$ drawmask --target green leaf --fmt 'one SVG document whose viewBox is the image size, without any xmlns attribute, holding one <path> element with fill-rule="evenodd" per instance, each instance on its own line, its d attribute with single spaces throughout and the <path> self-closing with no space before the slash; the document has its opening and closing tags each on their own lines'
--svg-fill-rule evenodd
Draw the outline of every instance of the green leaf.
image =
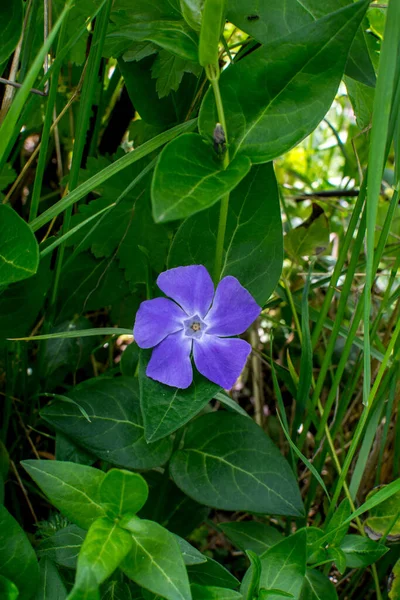
<svg viewBox="0 0 400 600">
<path fill-rule="evenodd" d="M 239 510 L 269 514 L 303 516 L 303 508 L 296 480 L 287 462 L 263 431 L 251 420 L 234 413 L 217 412 L 200 417 L 189 425 L 184 440 L 184 447 L 173 455 L 170 465 L 170 472 L 175 482 L 185 493 L 204 504 L 225 510 Z M 247 492 L 251 488 L 251 495 Z"/>
<path fill-rule="evenodd" d="M 352 568 L 361 568 L 369 566 L 378 560 L 390 550 L 382 544 L 379 544 L 367 538 L 357 535 L 346 535 L 340 545 L 340 549 L 344 552 L 346 559 L 346 566 Z"/>
<path fill-rule="evenodd" d="M 225 567 L 216 561 L 208 557 L 206 562 L 188 567 L 188 572 L 191 583 L 207 586 L 226 588 L 233 590 L 238 588 L 239 582 Z"/>
<path fill-rule="evenodd" d="M 293 259 L 297 260 L 301 257 L 306 256 L 311 256 L 315 254 L 319 254 L 325 250 L 329 244 L 329 234 L 328 221 L 326 215 L 321 213 L 321 209 L 316 204 L 313 208 L 313 213 L 309 219 L 297 227 L 289 231 L 286 235 L 284 239 L 285 248 L 287 252 Z M 314 207 L 318 209 L 314 211 Z"/>
<path fill-rule="evenodd" d="M 129 585 L 125 582 L 121 582 L 117 580 L 107 582 L 107 587 L 102 590 L 101 600 L 132 600 L 133 597 Z"/>
<path fill-rule="evenodd" d="M 282 540 L 282 535 L 273 527 L 257 521 L 241 521 L 239 522 L 230 522 L 218 524 L 227 537 L 239 548 L 244 551 L 250 550 L 258 554 L 262 554 L 271 547 Z"/>
<path fill-rule="evenodd" d="M 201 14 L 202 10 L 203 0 L 180 0 L 180 6 L 181 12 L 185 20 L 190 27 L 196 31 L 200 31 L 201 21 Z"/>
<path fill-rule="evenodd" d="M 249 549 L 246 553 L 250 561 L 250 575 L 246 593 L 245 600 L 253 600 L 253 598 L 258 596 L 258 593 L 260 585 L 260 581 L 262 569 L 261 561 L 257 554 L 256 554 Z"/>
<path fill-rule="evenodd" d="M 273 593 L 272 590 L 277 590 L 291 594 L 295 600 L 299 599 L 301 589 L 304 579 L 306 568 L 306 533 L 304 529 L 286 538 L 268 550 L 260 557 L 262 569 L 260 580 L 260 589 L 271 590 L 268 600 L 278 600 L 281 596 L 277 593 Z M 248 571 L 243 581 L 241 591 L 245 593 L 250 582 L 251 573 Z"/>
<path fill-rule="evenodd" d="M 390 529 L 389 535 L 387 537 L 388 540 L 394 540 L 399 539 L 400 535 L 400 491 L 399 491 L 386 500 L 375 506 L 370 509 L 368 517 L 365 521 L 365 525 L 368 535 L 373 539 L 379 539 Z M 377 493 L 384 490 L 385 488 L 379 490 L 377 489 L 370 492 L 367 497 L 367 501 L 372 500 Z"/>
<path fill-rule="evenodd" d="M 351 513 L 351 507 L 349 499 L 345 498 L 334 513 L 326 528 L 325 533 L 331 535 L 328 535 L 325 541 L 333 545 L 339 546 L 348 531 L 349 525 L 347 521 Z"/>
<path fill-rule="evenodd" d="M 296 31 L 302 27 L 349 4 L 348 0 L 326 0 L 322 2 L 315 0 L 287 0 L 284 11 L 279 0 L 273 0 L 265 4 L 258 5 L 253 13 L 245 0 L 232 0 L 229 4 L 228 17 L 231 22 L 263 44 L 267 44 Z M 375 85 L 375 74 L 361 28 L 357 32 L 350 51 L 350 56 L 346 68 L 346 73 L 368 85 Z M 249 18 L 250 14 L 259 18 Z"/>
<path fill-rule="evenodd" d="M 133 543 L 131 535 L 119 526 L 118 523 L 107 518 L 100 518 L 93 522 L 89 529 L 80 551 L 78 561 L 75 586 L 76 590 L 84 590 L 87 579 L 95 581 L 98 586 L 111 575 L 130 551 Z"/>
<path fill-rule="evenodd" d="M 193 382 L 189 388 L 185 389 L 174 388 L 162 384 L 146 376 L 146 368 L 152 351 L 142 351 L 140 355 L 140 363 L 139 376 L 141 409 L 144 420 L 145 434 L 147 442 L 154 442 L 163 438 L 181 427 L 202 410 L 207 403 L 214 398 L 215 394 L 220 390 L 219 386 L 211 382 L 196 371 Z"/>
<path fill-rule="evenodd" d="M 327 112 L 334 98 L 343 73 L 352 41 L 369 3 L 365 0 L 361 0 L 299 29 L 285 37 L 267 44 L 225 70 L 220 77 L 220 90 L 224 107 L 228 137 L 232 154 L 243 154 L 249 156 L 254 164 L 266 162 L 286 152 L 312 132 Z M 212 90 L 209 90 L 204 98 L 199 117 L 199 130 L 203 135 L 210 136 L 218 120 Z"/>
<path fill-rule="evenodd" d="M 179 545 L 182 556 L 186 566 L 187 565 L 189 566 L 192 565 L 201 564 L 207 562 L 207 558 L 200 552 L 190 544 L 186 540 L 176 534 L 175 537 Z"/>
<path fill-rule="evenodd" d="M 243 286 L 247 288 L 259 304 L 263 305 L 275 288 L 281 273 L 283 257 L 282 228 L 278 189 L 272 164 L 254 166 L 248 174 L 231 193 L 228 212 L 227 226 L 224 243 L 224 256 L 221 277 L 229 275 L 237 277 Z M 212 273 L 215 254 L 219 207 L 217 205 L 186 219 L 175 235 L 168 258 L 168 267 L 196 264 L 203 264 Z"/>
<path fill-rule="evenodd" d="M 162 50 L 158 55 L 155 60 L 152 67 L 152 77 L 157 80 L 156 83 L 156 89 L 160 98 L 167 96 L 171 90 L 177 91 L 181 82 L 185 71 L 188 67 L 188 62 L 176 56 L 165 50 Z"/>
<path fill-rule="evenodd" d="M 151 192 L 154 218 L 156 222 L 164 222 L 184 218 L 209 207 L 214 204 L 224 195 L 232 191 L 248 172 L 250 168 L 250 160 L 245 156 L 232 161 L 226 169 L 222 169 L 222 162 L 213 149 L 210 143 L 206 143 L 198 134 L 191 133 L 182 135 L 168 144 L 160 154 L 154 173 Z"/>
<path fill-rule="evenodd" d="M 124 526 L 130 532 L 133 542 L 133 546 L 131 551 L 123 562 L 121 566 L 126 575 L 138 584 L 156 594 L 160 595 L 168 600 L 191 600 L 189 583 L 185 566 L 178 544 L 174 536 L 160 525 L 152 521 L 142 520 L 137 517 L 133 517 Z"/>
<path fill-rule="evenodd" d="M 33 600 L 65 600 L 67 593 L 64 583 L 54 563 L 49 558 L 45 557 L 40 560 L 39 566 L 40 570 L 40 578 L 39 587 Z"/>
<path fill-rule="evenodd" d="M 95 520 L 105 515 L 104 509 L 101 504 L 99 493 L 99 487 L 105 476 L 103 472 L 94 468 L 78 464 L 51 460 L 24 460 L 21 464 L 42 490 L 46 494 L 53 505 L 69 519 L 84 529 L 88 529 Z"/>
<path fill-rule="evenodd" d="M 16 47 L 18 43 L 21 34 L 23 19 L 23 4 L 21 0 L 16 0 L 12 2 L 2 2 L 0 6 L 0 21 L 2 24 L 2 35 L 0 45 L 0 64 L 4 63 L 9 57 Z"/>
<path fill-rule="evenodd" d="M 326 553 L 328 558 L 333 561 L 334 564 L 340 574 L 344 573 L 346 569 L 346 557 L 343 551 L 339 548 L 333 546 L 328 548 Z"/>
<path fill-rule="evenodd" d="M 82 407 L 88 414 L 91 422 L 89 423 L 76 405 L 63 402 L 55 402 L 41 411 L 41 416 L 47 421 L 96 456 L 116 465 L 131 469 L 147 469 L 162 465 L 168 460 L 172 449 L 171 439 L 166 439 L 149 445 L 145 440 L 139 401 L 138 381 L 133 378 L 120 377 L 115 379 L 109 378 L 95 378 L 85 382 L 68 392 L 70 397 Z"/>
<path fill-rule="evenodd" d="M 146 482 L 141 475 L 127 471 L 118 469 L 111 469 L 106 475 L 100 487 L 100 496 L 102 504 L 110 511 L 112 517 L 120 517 L 126 513 L 137 513 L 146 502 L 148 495 L 148 487 Z"/>
<path fill-rule="evenodd" d="M 19 591 L 18 600 L 28 600 L 34 592 L 39 582 L 39 569 L 37 559 L 34 551 L 26 535 L 18 523 L 8 512 L 4 506 L 0 506 L 0 571 L 2 575 L 16 585 Z M 12 590 L 12 586 L 8 586 Z"/>
<path fill-rule="evenodd" d="M 335 587 L 328 577 L 327 577 L 317 570 L 307 569 L 305 576 L 303 587 L 301 591 L 300 600 L 337 600 L 338 598 Z"/>
<path fill-rule="evenodd" d="M 0 279 L 3 286 L 30 277 L 36 273 L 39 263 L 39 249 L 37 241 L 28 224 L 8 205 L 0 204 Z"/>
<path fill-rule="evenodd" d="M 39 546 L 38 551 L 39 556 L 47 557 L 52 561 L 61 566 L 71 569 L 76 569 L 78 555 L 81 547 L 86 535 L 86 531 L 76 525 L 72 524 L 58 531 L 53 535 L 44 539 Z"/>
<path fill-rule="evenodd" d="M 19 593 L 18 589 L 14 583 L 8 579 L 1 575 L 0 576 L 0 597 L 6 600 L 17 600 Z"/>
<path fill-rule="evenodd" d="M 389 598 L 392 600 L 398 600 L 400 597 L 400 559 L 398 559 L 393 568 L 392 575 L 391 583 L 389 593 Z"/>
<path fill-rule="evenodd" d="M 140 351 L 136 343 L 132 342 L 126 347 L 122 354 L 120 364 L 121 371 L 122 375 L 131 377 L 135 376 L 136 371 L 139 361 Z"/>
<path fill-rule="evenodd" d="M 0 191 L 4 190 L 9 185 L 14 182 L 17 176 L 16 171 L 12 167 L 10 163 L 6 163 L 3 168 L 0 174 Z M 18 4 L 18 2 L 14 3 L 13 2 L 13 6 Z M 3 7 L 0 7 L 0 11 L 1 11 Z M 1 64 L 1 59 L 0 62 Z"/>
<path fill-rule="evenodd" d="M 191 584 L 192 600 L 241 600 L 242 597 L 240 593 L 233 590 L 220 587 L 210 586 L 204 586 L 197 584 Z"/>
</svg>

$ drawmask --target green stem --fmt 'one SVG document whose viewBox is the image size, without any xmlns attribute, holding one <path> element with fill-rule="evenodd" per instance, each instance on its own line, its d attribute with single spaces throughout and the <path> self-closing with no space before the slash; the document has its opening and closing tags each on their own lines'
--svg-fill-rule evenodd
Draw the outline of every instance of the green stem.
<svg viewBox="0 0 400 600">
<path fill-rule="evenodd" d="M 229 194 L 225 194 L 221 199 L 217 236 L 214 269 L 214 281 L 216 285 L 220 278 L 222 266 L 224 248 L 224 244 L 229 204 Z M 218 80 L 219 80 L 219 74 L 209 65 L 206 69 L 206 74 L 212 86 L 214 94 L 219 122 L 224 130 L 226 147 L 225 153 L 223 159 L 223 167 L 225 170 L 228 166 L 230 161 L 229 156 L 229 150 L 227 130 L 222 99 L 220 92 Z"/>
</svg>

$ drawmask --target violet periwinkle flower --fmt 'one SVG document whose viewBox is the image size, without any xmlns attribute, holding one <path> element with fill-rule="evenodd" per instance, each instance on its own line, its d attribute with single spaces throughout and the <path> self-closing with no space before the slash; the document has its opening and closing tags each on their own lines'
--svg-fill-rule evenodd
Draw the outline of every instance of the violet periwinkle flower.
<svg viewBox="0 0 400 600">
<path fill-rule="evenodd" d="M 261 310 L 249 292 L 232 276 L 226 276 L 220 281 L 214 295 L 214 286 L 211 278 L 205 267 L 201 265 L 172 268 L 160 274 L 157 280 L 157 285 L 168 298 L 161 297 L 142 302 L 137 313 L 133 333 L 138 346 L 142 348 L 154 348 L 145 374 L 149 377 L 170 386 L 180 388 L 188 388 L 193 380 L 192 356 L 199 372 L 213 382 L 227 389 L 231 388 L 239 376 L 251 351 L 251 345 L 244 340 L 232 337 L 243 333 L 259 315 Z"/>
</svg>

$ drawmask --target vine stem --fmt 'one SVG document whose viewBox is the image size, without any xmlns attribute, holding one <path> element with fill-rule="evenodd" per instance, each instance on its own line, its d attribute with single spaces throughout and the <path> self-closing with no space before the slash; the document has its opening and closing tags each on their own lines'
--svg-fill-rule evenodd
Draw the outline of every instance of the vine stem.
<svg viewBox="0 0 400 600">
<path fill-rule="evenodd" d="M 223 257 L 224 244 L 229 204 L 229 194 L 225 194 L 221 199 L 217 236 L 214 269 L 214 281 L 216 285 L 220 279 Z M 229 148 L 227 130 L 222 99 L 219 87 L 219 72 L 210 65 L 206 67 L 206 74 L 211 84 L 214 94 L 219 122 L 224 130 L 226 147 L 223 159 L 223 168 L 226 169 L 230 163 L 229 154 Z"/>
</svg>

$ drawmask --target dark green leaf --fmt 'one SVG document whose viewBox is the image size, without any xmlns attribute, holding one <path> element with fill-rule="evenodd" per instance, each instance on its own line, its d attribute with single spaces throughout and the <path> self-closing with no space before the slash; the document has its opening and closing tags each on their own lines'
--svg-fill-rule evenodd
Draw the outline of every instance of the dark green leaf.
<svg viewBox="0 0 400 600">
<path fill-rule="evenodd" d="M 40 578 L 39 587 L 33 600 L 65 600 L 67 596 L 67 591 L 55 565 L 49 558 L 45 557 L 40 560 L 39 566 L 40 570 Z"/>
<path fill-rule="evenodd" d="M 246 157 L 242 157 L 231 162 L 227 169 L 223 170 L 221 159 L 217 156 L 210 143 L 206 143 L 197 133 L 183 134 L 168 144 L 160 154 L 154 173 L 151 192 L 154 218 L 156 222 L 164 222 L 184 218 L 209 207 L 214 204 L 224 195 L 232 191 L 248 172 L 250 168 L 250 160 Z"/>
<path fill-rule="evenodd" d="M 339 546 L 347 532 L 350 524 L 346 522 L 352 512 L 349 500 L 346 497 L 341 503 L 333 515 L 326 528 L 325 534 L 331 534 L 326 538 L 326 542 L 330 544 Z M 343 526 L 342 523 L 345 523 Z"/>
<path fill-rule="evenodd" d="M 170 92 L 172 90 L 176 91 L 180 84 L 188 63 L 183 59 L 176 56 L 165 50 L 162 50 L 158 55 L 155 60 L 152 67 L 152 77 L 157 80 L 156 83 L 156 89 L 160 98 L 167 96 Z"/>
<path fill-rule="evenodd" d="M 339 573 L 342 574 L 346 571 L 346 557 L 343 551 L 339 548 L 332 546 L 327 549 L 327 557 L 332 560 Z"/>
<path fill-rule="evenodd" d="M 102 471 L 86 466 L 72 463 L 49 460 L 28 460 L 20 462 L 37 484 L 48 497 L 53 505 L 69 519 L 86 530 L 96 519 L 105 515 L 104 509 L 101 505 L 99 493 L 100 485 L 106 475 Z"/>
<path fill-rule="evenodd" d="M 43 540 L 38 549 L 39 556 L 47 557 L 52 561 L 61 566 L 71 569 L 76 569 L 78 555 L 87 532 L 76 525 L 70 525 L 58 531 L 53 535 Z"/>
<path fill-rule="evenodd" d="M 2 34 L 0 44 L 0 65 L 5 62 L 17 46 L 21 34 L 23 19 L 23 4 L 21 0 L 14 0 L 11 2 L 1 2 L 0 7 L 0 21 L 2 24 Z"/>
<path fill-rule="evenodd" d="M 0 204 L 0 276 L 1 284 L 3 285 L 19 281 L 30 277 L 36 273 L 39 263 L 39 249 L 38 244 L 34 235 L 28 224 L 8 205 Z"/>
<path fill-rule="evenodd" d="M 191 584 L 192 600 L 241 600 L 242 597 L 240 593 L 230 589 L 220 587 L 212 586 L 204 586 L 197 584 Z"/>
<path fill-rule="evenodd" d="M 16 172 L 9 163 L 6 163 L 2 170 L 0 174 L 0 191 L 5 190 L 10 184 L 14 182 L 17 176 Z M 4 5 L 0 7 L 0 12 L 2 9 Z M 14 4 L 16 5 L 19 3 L 17 2 Z M 0 62 L 1 64 L 1 59 Z"/>
<path fill-rule="evenodd" d="M 282 535 L 273 527 L 257 521 L 242 521 L 236 522 L 221 523 L 219 526 L 227 537 L 239 548 L 244 551 L 250 550 L 258 554 L 262 554 L 271 547 L 282 540 Z"/>
<path fill-rule="evenodd" d="M 174 535 L 179 545 L 182 556 L 186 565 L 190 566 L 191 565 L 201 564 L 207 562 L 207 558 L 200 552 L 190 544 L 184 539 L 177 535 Z"/>
<path fill-rule="evenodd" d="M 284 11 L 280 0 L 269 0 L 268 4 L 262 3 L 253 11 L 245 0 L 232 0 L 229 4 L 228 19 L 263 44 L 267 44 L 296 31 L 300 28 L 349 4 L 349 0 L 326 0 L 322 2 L 315 0 L 290 0 L 286 2 Z M 350 51 L 350 56 L 346 68 L 346 73 L 368 85 L 375 85 L 375 74 L 361 28 L 356 35 Z M 248 18 L 254 16 L 259 18 Z"/>
<path fill-rule="evenodd" d="M 260 585 L 260 580 L 262 571 L 262 567 L 260 559 L 257 554 L 256 554 L 249 549 L 246 553 L 250 561 L 250 575 L 245 597 L 245 600 L 253 600 L 253 598 L 258 596 L 258 593 Z"/>
<path fill-rule="evenodd" d="M 233 590 L 237 589 L 239 585 L 239 581 L 224 567 L 220 563 L 208 557 L 206 562 L 188 567 L 189 576 L 191 583 L 207 586 L 226 588 Z"/>
<path fill-rule="evenodd" d="M 231 275 L 237 277 L 243 286 L 247 288 L 259 304 L 264 304 L 274 289 L 281 273 L 283 257 L 282 238 L 282 228 L 278 190 L 272 164 L 253 167 L 250 172 L 231 193 L 224 245 L 225 250 L 221 276 Z M 193 264 L 202 264 L 212 272 L 214 262 L 219 206 L 215 206 L 187 219 L 178 230 L 174 238 L 168 258 L 169 269 L 177 266 Z"/>
<path fill-rule="evenodd" d="M 140 352 L 138 347 L 136 343 L 130 343 L 123 352 L 121 358 L 120 366 L 122 375 L 131 377 L 135 376 L 136 371 L 139 361 L 139 356 Z"/>
<path fill-rule="evenodd" d="M 16 585 L 19 591 L 18 600 L 28 600 L 37 588 L 39 580 L 39 567 L 35 553 L 26 535 L 17 522 L 8 512 L 4 506 L 0 506 L 0 571 L 2 575 Z"/>
<path fill-rule="evenodd" d="M 372 114 L 374 95 L 374 89 L 356 81 L 346 76 L 344 80 L 356 119 L 358 127 L 363 130 L 371 124 L 372 120 Z"/>
<path fill-rule="evenodd" d="M 63 402 L 55 402 L 40 412 L 43 418 L 93 454 L 113 464 L 127 468 L 149 469 L 164 464 L 170 456 L 172 445 L 170 438 L 149 445 L 145 440 L 139 404 L 139 393 L 137 379 L 120 377 L 115 379 L 108 378 L 92 379 L 69 391 L 69 397 L 76 401 L 88 414 L 91 422 L 89 423 L 76 405 Z"/>
<path fill-rule="evenodd" d="M 124 525 L 132 536 L 133 546 L 131 551 L 123 562 L 121 567 L 125 574 L 138 584 L 156 594 L 160 595 L 168 600 L 190 600 L 191 596 L 188 578 L 183 559 L 177 542 L 174 536 L 161 526 L 153 521 L 142 520 L 137 517 L 134 517 Z"/>
<path fill-rule="evenodd" d="M 305 576 L 303 587 L 301 591 L 300 600 L 336 600 L 338 598 L 335 587 L 328 577 L 327 577 L 317 570 L 307 569 Z"/>
<path fill-rule="evenodd" d="M 312 132 L 328 110 L 334 98 L 343 73 L 352 41 L 369 3 L 361 0 L 304 27 L 285 37 L 267 44 L 224 71 L 220 79 L 220 89 L 224 107 L 230 145 L 233 154 L 243 154 L 249 156 L 254 164 L 266 162 L 286 152 Z M 201 106 L 199 128 L 203 135 L 210 136 L 218 120 L 212 90 L 209 90 Z"/>
<path fill-rule="evenodd" d="M 352 568 L 361 568 L 369 566 L 381 558 L 389 549 L 382 544 L 379 544 L 365 537 L 357 535 L 346 535 L 340 545 L 340 549 L 344 552 L 346 559 L 346 566 Z"/>
<path fill-rule="evenodd" d="M 140 385 L 141 407 L 144 420 L 146 438 L 148 442 L 154 442 L 163 438 L 175 431 L 185 424 L 199 412 L 215 395 L 221 388 L 217 385 L 211 382 L 196 371 L 194 375 L 194 380 L 190 387 L 186 389 L 173 388 L 162 384 L 146 376 L 146 367 L 152 351 L 143 352 L 142 350 L 140 360 L 139 381 Z"/>
<path fill-rule="evenodd" d="M 74 443 L 66 436 L 60 432 L 56 432 L 56 460 L 62 461 L 73 462 L 91 466 L 96 461 L 96 457 Z"/>
<path fill-rule="evenodd" d="M 98 586 L 115 571 L 115 570 L 132 548 L 132 537 L 128 532 L 119 527 L 118 523 L 106 518 L 100 518 L 93 522 L 85 538 L 79 554 L 78 561 L 75 588 L 77 590 L 84 590 L 87 579 L 95 581 Z"/>
<path fill-rule="evenodd" d="M 17 600 L 19 593 L 18 589 L 14 583 L 8 579 L 1 575 L 0 576 L 0 597 L 6 600 Z"/>
<path fill-rule="evenodd" d="M 126 513 L 137 513 L 146 502 L 148 495 L 148 487 L 146 482 L 141 475 L 127 471 L 118 469 L 111 469 L 106 475 L 100 487 L 100 496 L 102 504 L 107 507 L 113 517 L 120 517 Z"/>
<path fill-rule="evenodd" d="M 303 508 L 296 480 L 291 469 L 278 450 L 262 430 L 251 420 L 234 413 L 218 412 L 203 416 L 189 425 L 184 440 L 184 447 L 173 455 L 170 465 L 171 475 L 178 486 L 186 493 L 198 501 L 210 506 L 226 510 L 241 510 L 269 514 L 277 514 L 299 516 L 303 515 Z"/>
</svg>

